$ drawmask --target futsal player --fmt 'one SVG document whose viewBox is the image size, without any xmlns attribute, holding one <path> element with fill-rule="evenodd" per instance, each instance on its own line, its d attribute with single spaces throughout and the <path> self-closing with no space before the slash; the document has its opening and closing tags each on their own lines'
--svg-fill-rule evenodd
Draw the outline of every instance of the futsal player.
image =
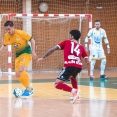
<svg viewBox="0 0 117 117">
<path fill-rule="evenodd" d="M 0 49 L 1 52 L 8 44 L 11 44 L 12 45 L 12 49 L 16 52 L 15 64 L 15 68 L 16 76 L 21 84 L 25 87 L 25 90 L 23 94 L 22 93 L 22 97 L 27 97 L 32 95 L 34 90 L 33 89 L 31 85 L 30 86 L 30 81 L 29 76 L 26 71 L 27 68 L 32 58 L 32 55 L 35 60 L 37 57 L 36 53 L 35 52 L 35 41 L 28 33 L 23 30 L 20 30 L 14 29 L 14 25 L 12 21 L 7 21 L 4 25 L 6 32 L 5 37 L 4 35 L 4 40 L 3 44 Z M 29 46 L 28 41 L 32 42 L 31 43 L 31 47 Z M 31 48 L 32 46 L 32 50 Z"/>
<path fill-rule="evenodd" d="M 93 28 L 90 30 L 89 31 L 86 38 L 85 39 L 85 46 L 86 50 L 88 50 L 87 46 L 89 38 L 90 40 L 91 38 L 91 43 L 90 47 L 91 47 L 90 51 L 91 63 L 90 78 L 93 79 L 94 79 L 94 75 L 93 75 L 95 63 L 96 63 L 96 60 L 101 60 L 100 70 L 101 68 L 100 74 L 100 78 L 102 78 L 107 79 L 108 77 L 104 74 L 106 63 L 106 56 L 103 48 L 102 41 L 104 38 L 104 41 L 107 47 L 107 52 L 110 53 L 110 49 L 109 42 L 107 38 L 106 31 L 104 29 L 100 28 L 101 25 L 100 20 L 95 20 L 95 25 L 94 23 L 95 28 Z"/>
<path fill-rule="evenodd" d="M 104 38 L 104 41 L 107 46 L 107 52 L 110 53 L 110 49 L 109 42 L 107 38 L 106 31 L 104 29 L 100 28 L 101 25 L 100 20 L 95 20 L 95 24 L 93 25 L 96 27 L 90 30 L 89 31 L 86 38 L 85 39 L 85 47 L 87 51 L 88 38 L 89 39 L 91 39 L 91 50 L 90 48 L 91 63 L 90 78 L 93 79 L 95 78 L 93 74 L 94 68 L 96 61 L 97 60 L 101 60 L 101 61 L 100 70 L 101 68 L 100 74 L 100 78 L 105 78 L 103 79 L 109 78 L 104 74 L 106 63 L 106 56 L 102 45 L 102 41 Z"/>
<path fill-rule="evenodd" d="M 81 72 L 82 68 L 82 58 L 84 58 L 87 64 L 88 68 L 90 68 L 90 63 L 88 59 L 88 56 L 84 48 L 78 41 L 81 35 L 80 31 L 76 30 L 71 30 L 70 33 L 70 39 L 68 40 L 66 40 L 60 43 L 54 47 L 47 51 L 47 52 L 42 58 L 38 58 L 37 63 L 41 60 L 42 60 L 47 57 L 55 51 L 58 50 L 63 50 L 64 52 L 64 66 L 57 78 L 55 82 L 55 88 L 65 91 L 70 92 L 73 94 L 73 103 L 75 103 L 75 102 L 78 98 L 80 94 L 80 90 L 77 86 L 78 84 L 76 78 L 77 74 Z M 71 78 L 71 81 L 72 87 L 71 87 L 68 85 L 63 82 L 65 82 L 70 80 Z"/>
</svg>

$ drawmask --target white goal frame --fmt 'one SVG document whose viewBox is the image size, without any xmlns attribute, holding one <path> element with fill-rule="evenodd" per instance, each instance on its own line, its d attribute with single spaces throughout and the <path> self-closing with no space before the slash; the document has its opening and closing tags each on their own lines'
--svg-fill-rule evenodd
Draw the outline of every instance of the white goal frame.
<svg viewBox="0 0 117 117">
<path fill-rule="evenodd" d="M 89 31 L 92 27 L 92 14 L 21 14 L 11 13 L 9 14 L 0 14 L 2 16 L 3 15 L 7 15 L 8 16 L 8 20 L 11 20 L 11 17 L 45 17 L 43 18 L 52 17 L 61 17 L 63 18 L 66 17 L 64 18 L 69 17 L 80 17 L 80 26 L 81 24 L 81 18 L 87 17 L 89 22 L 89 26 L 88 29 Z M 8 45 L 8 70 L 7 74 L 14 74 L 12 71 L 12 50 L 11 45 Z"/>
</svg>

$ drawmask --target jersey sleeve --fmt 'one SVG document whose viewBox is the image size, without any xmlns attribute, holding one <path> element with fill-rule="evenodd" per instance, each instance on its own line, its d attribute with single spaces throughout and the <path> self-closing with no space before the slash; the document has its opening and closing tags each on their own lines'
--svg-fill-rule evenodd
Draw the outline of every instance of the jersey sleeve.
<svg viewBox="0 0 117 117">
<path fill-rule="evenodd" d="M 92 31 L 92 29 L 90 30 L 89 31 L 87 35 L 88 38 L 91 37 L 93 29 Z"/>
<path fill-rule="evenodd" d="M 66 41 L 64 41 L 58 44 L 58 45 L 61 50 L 63 50 L 65 46 Z"/>
<path fill-rule="evenodd" d="M 22 38 L 28 41 L 30 41 L 32 38 L 28 33 L 23 30 L 21 32 L 21 36 L 24 37 Z"/>
<path fill-rule="evenodd" d="M 107 38 L 106 31 L 104 29 L 103 33 L 103 37 L 106 38 Z"/>
<path fill-rule="evenodd" d="M 9 38 L 7 34 L 4 36 L 3 46 L 4 45 L 5 46 L 9 44 L 11 44 L 9 40 Z"/>
</svg>

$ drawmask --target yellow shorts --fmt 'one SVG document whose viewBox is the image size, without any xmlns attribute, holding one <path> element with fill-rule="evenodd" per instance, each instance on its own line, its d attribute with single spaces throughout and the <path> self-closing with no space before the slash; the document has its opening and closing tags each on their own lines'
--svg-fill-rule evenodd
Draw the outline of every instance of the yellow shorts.
<svg viewBox="0 0 117 117">
<path fill-rule="evenodd" d="M 28 68 L 28 66 L 32 58 L 32 55 L 30 54 L 23 53 L 25 54 L 21 54 L 19 57 L 15 58 L 15 71 L 19 71 L 20 67 L 20 66 L 24 66 Z"/>
</svg>

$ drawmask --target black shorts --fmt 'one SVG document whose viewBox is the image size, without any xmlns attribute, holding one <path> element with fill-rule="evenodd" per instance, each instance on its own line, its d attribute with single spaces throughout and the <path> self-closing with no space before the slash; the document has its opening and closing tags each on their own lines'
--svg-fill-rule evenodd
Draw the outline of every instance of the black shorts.
<svg viewBox="0 0 117 117">
<path fill-rule="evenodd" d="M 75 78 L 76 78 L 77 74 L 81 72 L 82 68 L 72 67 L 65 67 L 67 68 L 63 68 L 59 74 L 57 78 L 58 79 L 64 81 L 70 81 L 69 77 L 72 76 Z"/>
</svg>

